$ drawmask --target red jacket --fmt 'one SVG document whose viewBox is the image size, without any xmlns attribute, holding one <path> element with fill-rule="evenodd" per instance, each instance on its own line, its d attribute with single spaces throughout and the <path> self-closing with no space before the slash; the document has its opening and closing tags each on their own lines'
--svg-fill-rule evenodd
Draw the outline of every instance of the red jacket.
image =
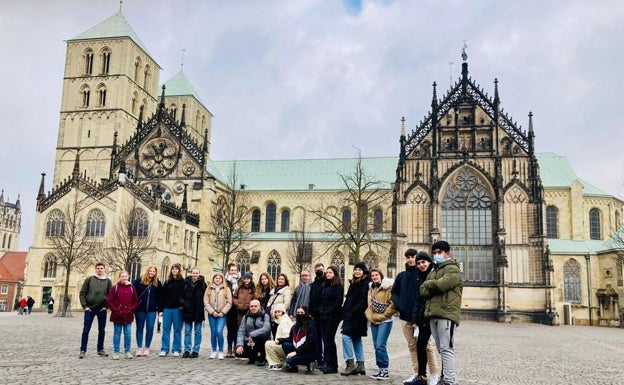
<svg viewBox="0 0 624 385">
<path fill-rule="evenodd" d="M 138 296 L 136 290 L 132 284 L 123 285 L 118 282 L 117 284 L 113 286 L 109 292 L 107 299 L 107 305 L 111 310 L 110 322 L 124 324 L 132 323 L 134 319 L 134 311 L 138 306 Z"/>
<path fill-rule="evenodd" d="M 26 300 L 27 299 L 23 298 L 19 301 L 19 307 L 23 308 L 26 307 Z"/>
</svg>

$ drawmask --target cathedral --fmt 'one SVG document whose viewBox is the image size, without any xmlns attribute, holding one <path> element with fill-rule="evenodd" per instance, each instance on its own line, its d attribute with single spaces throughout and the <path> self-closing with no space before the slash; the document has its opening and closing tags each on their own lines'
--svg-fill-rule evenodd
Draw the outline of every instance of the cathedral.
<svg viewBox="0 0 624 385">
<path fill-rule="evenodd" d="M 196 265 L 207 278 L 231 262 L 258 277 L 261 272 L 286 273 L 295 285 L 298 272 L 319 262 L 338 266 L 343 278 L 349 278 L 353 264 L 363 260 L 370 267 L 379 267 L 391 277 L 404 269 L 403 253 L 408 247 L 426 251 L 433 242 L 443 239 L 452 244 L 452 256 L 460 262 L 464 280 L 463 317 L 504 322 L 536 322 L 548 324 L 620 325 L 623 290 L 623 266 L 624 234 L 619 232 L 624 202 L 579 178 L 566 158 L 552 153 L 536 153 L 533 120 L 529 112 L 527 131 L 501 108 L 498 83 L 494 80 L 492 97 L 469 76 L 468 59 L 464 51 L 461 77 L 441 98 L 433 84 L 430 111 L 411 132 L 402 120 L 398 156 L 375 158 L 214 161 L 210 155 L 213 116 L 182 71 L 160 84 L 160 67 L 121 12 L 68 40 L 54 172 L 50 183 L 42 173 L 37 201 L 34 242 L 28 253 L 25 288 L 41 304 L 51 297 L 79 309 L 78 292 L 85 277 L 91 275 L 96 262 L 104 261 L 112 278 L 125 269 L 135 278 L 153 265 L 164 280 L 172 263 L 180 263 L 187 272 Z"/>
<path fill-rule="evenodd" d="M 18 246 L 21 227 L 21 207 L 20 198 L 18 197 L 14 204 L 5 199 L 3 189 L 0 193 L 0 255 L 5 252 L 10 251 L 16 251 Z"/>
</svg>

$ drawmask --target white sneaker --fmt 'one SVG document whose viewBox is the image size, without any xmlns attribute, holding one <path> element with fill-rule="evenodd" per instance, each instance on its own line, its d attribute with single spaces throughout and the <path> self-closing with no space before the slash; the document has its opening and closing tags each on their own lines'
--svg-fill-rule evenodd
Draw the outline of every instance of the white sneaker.
<svg viewBox="0 0 624 385">
<path fill-rule="evenodd" d="M 210 354 L 209 358 L 212 359 L 218 358 L 217 357 L 217 353 L 218 352 L 214 351 Z"/>
<path fill-rule="evenodd" d="M 180 352 L 174 352 L 173 355 L 175 357 L 179 357 L 180 356 Z"/>
<path fill-rule="evenodd" d="M 223 360 L 225 357 L 224 358 L 224 354 L 223 352 L 219 352 L 218 354 L 218 358 L 219 360 Z"/>
<path fill-rule="evenodd" d="M 119 360 L 120 356 L 120 354 L 118 353 L 114 353 L 112 359 L 115 360 Z"/>
<path fill-rule="evenodd" d="M 403 381 L 403 384 L 406 385 L 407 385 L 414 381 L 417 375 L 418 374 L 413 374 L 408 378 Z"/>
<path fill-rule="evenodd" d="M 162 350 L 159 354 L 159 357 L 165 357 L 167 354 L 167 352 L 163 351 Z"/>
<path fill-rule="evenodd" d="M 430 385 L 437 385 L 439 379 L 437 374 L 430 374 L 428 377 Z"/>
</svg>

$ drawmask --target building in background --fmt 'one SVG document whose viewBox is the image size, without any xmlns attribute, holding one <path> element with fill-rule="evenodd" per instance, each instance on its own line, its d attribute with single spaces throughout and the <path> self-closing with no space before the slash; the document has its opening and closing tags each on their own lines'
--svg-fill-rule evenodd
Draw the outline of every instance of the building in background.
<svg viewBox="0 0 624 385">
<path fill-rule="evenodd" d="M 4 191 L 3 189 L 0 193 L 0 253 L 8 251 L 13 251 L 17 250 L 19 243 L 19 239 L 21 228 L 21 205 L 19 195 L 16 201 L 12 203 L 7 200 L 5 202 Z"/>
<path fill-rule="evenodd" d="M 9 251 L 0 253 L 0 312 L 10 312 L 15 308 L 19 300 L 24 296 L 31 293 L 23 293 L 24 275 L 27 253 L 23 252 Z"/>
</svg>

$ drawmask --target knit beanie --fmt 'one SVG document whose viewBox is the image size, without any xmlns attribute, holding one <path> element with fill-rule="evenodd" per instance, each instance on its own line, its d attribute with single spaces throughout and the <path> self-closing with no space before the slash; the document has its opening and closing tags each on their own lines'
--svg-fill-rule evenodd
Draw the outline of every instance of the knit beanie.
<svg viewBox="0 0 624 385">
<path fill-rule="evenodd" d="M 430 262 L 431 263 L 433 262 L 429 254 L 425 251 L 419 251 L 416 256 L 416 262 L 418 262 L 420 260 L 426 260 Z"/>
</svg>

